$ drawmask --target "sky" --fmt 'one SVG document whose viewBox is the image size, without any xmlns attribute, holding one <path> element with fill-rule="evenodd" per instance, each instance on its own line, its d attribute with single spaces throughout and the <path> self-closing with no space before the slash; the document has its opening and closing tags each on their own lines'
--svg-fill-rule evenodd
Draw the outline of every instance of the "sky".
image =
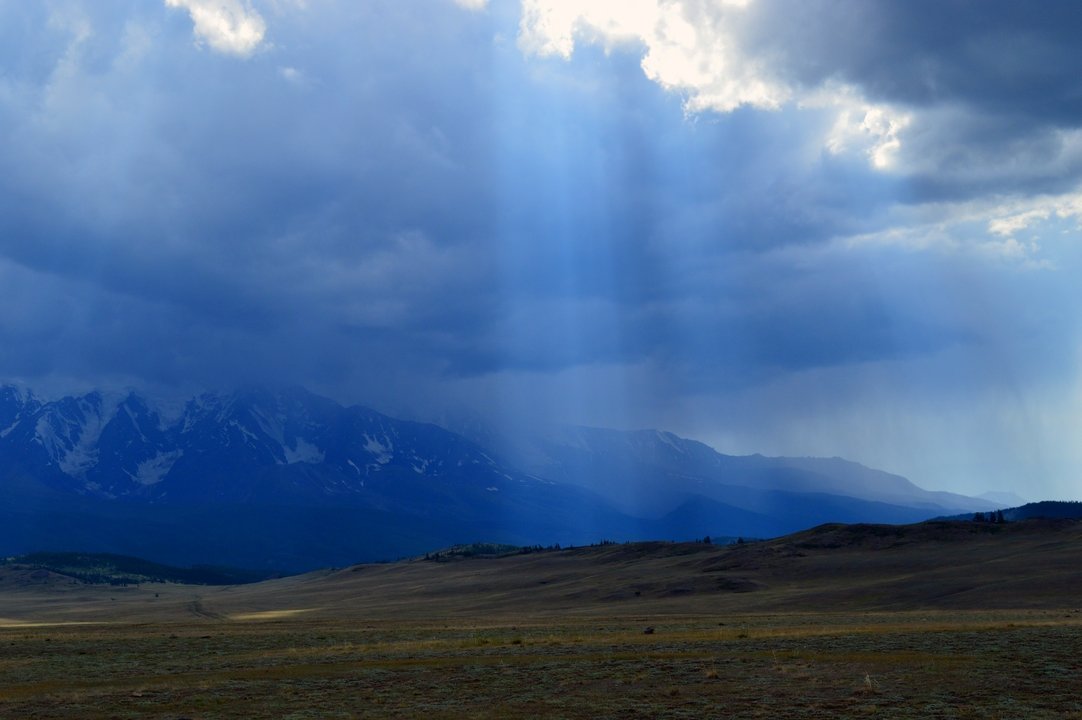
<svg viewBox="0 0 1082 720">
<path fill-rule="evenodd" d="M 956 0 L 0 0 L 0 378 L 48 393 L 121 385 L 177 393 L 256 382 L 299 384 L 339 400 L 419 419 L 468 410 L 500 423 L 565 422 L 623 428 L 665 428 L 730 453 L 841 456 L 904 475 L 923 487 L 963 492 L 1012 491 L 1028 499 L 1082 499 L 1082 43 L 1082 5 L 1072 0 L 1033 3 Z"/>
</svg>

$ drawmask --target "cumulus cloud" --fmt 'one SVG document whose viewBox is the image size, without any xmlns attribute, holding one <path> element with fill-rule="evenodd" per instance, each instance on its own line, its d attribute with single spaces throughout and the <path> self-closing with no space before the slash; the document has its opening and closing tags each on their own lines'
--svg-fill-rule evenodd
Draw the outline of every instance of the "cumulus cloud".
<svg viewBox="0 0 1082 720">
<path fill-rule="evenodd" d="M 1019 199 L 995 209 L 987 223 L 987 231 L 990 237 L 987 247 L 1003 257 L 1019 260 L 1026 266 L 1046 269 L 1057 268 L 1058 263 L 1046 255 L 1057 253 L 1065 243 L 1073 246 L 1082 231 L 1082 192 L 1071 192 L 1053 196 L 1038 196 Z"/>
<path fill-rule="evenodd" d="M 836 113 L 835 123 L 824 141 L 825 148 L 832 154 L 840 154 L 860 150 L 867 156 L 872 166 L 879 170 L 887 170 L 896 166 L 897 156 L 902 146 L 901 134 L 912 121 L 912 114 L 884 104 L 871 104 L 855 95 L 849 88 L 815 94 L 801 104 L 806 107 L 828 107 Z"/>
<path fill-rule="evenodd" d="M 1037 208 L 990 220 L 988 224 L 988 230 L 993 234 L 1008 238 L 1020 231 L 1029 227 L 1036 222 L 1049 219 L 1050 211 L 1046 208 Z"/>
<path fill-rule="evenodd" d="M 705 3 L 688 0 L 634 0 L 582 2 L 563 0 L 524 0 L 519 43 L 529 53 L 570 58 L 577 43 L 599 43 L 610 50 L 621 45 L 642 49 L 641 68 L 646 77 L 668 90 L 682 95 L 688 113 L 714 112 L 729 113 L 741 107 L 775 110 L 792 101 L 803 107 L 828 108 L 837 115 L 832 131 L 820 141 L 830 153 L 863 152 L 874 169 L 885 170 L 892 168 L 902 144 L 902 134 L 911 119 L 908 114 L 886 104 L 867 101 L 856 86 L 829 82 L 822 86 L 804 87 L 785 78 L 784 69 L 776 67 L 768 53 L 761 53 L 747 43 L 745 26 L 755 10 L 753 0 L 721 0 Z"/>
<path fill-rule="evenodd" d="M 646 76 L 668 89 L 687 94 L 687 109 L 694 111 L 710 109 L 726 112 L 741 106 L 776 108 L 789 97 L 790 90 L 772 76 L 768 69 L 742 52 L 731 21 L 745 10 L 749 0 L 721 0 L 707 8 L 697 3 L 661 0 L 595 0 L 591 2 L 575 2 L 571 0 L 524 0 L 519 42 L 526 51 L 543 55 L 571 56 L 576 42 L 599 42 L 608 47 L 624 44 L 640 45 L 643 49 L 642 68 Z"/>
<path fill-rule="evenodd" d="M 187 10 L 194 25 L 194 33 L 198 40 L 204 42 L 217 51 L 242 57 L 250 56 L 262 43 L 266 32 L 266 26 L 262 17 L 252 6 L 248 0 L 164 0 L 167 6 L 173 8 L 182 8 Z"/>
<path fill-rule="evenodd" d="M 575 2 L 568 0 L 525 0 L 519 35 L 521 46 L 529 53 L 570 58 L 577 45 L 598 44 L 606 49 L 629 48 L 639 53 L 644 76 L 682 97 L 689 113 L 729 113 L 742 107 L 768 111 L 793 106 L 833 112 L 834 122 L 820 138 L 821 147 L 831 154 L 863 156 L 872 169 L 917 178 L 924 194 L 1028 191 L 1039 184 L 1074 184 L 1082 174 L 1082 160 L 1075 132 L 1082 124 L 1082 84 L 1077 73 L 1077 5 L 1051 0 L 1037 13 L 1010 3 L 869 3 L 856 0 L 810 0 L 795 5 L 784 0 L 647 0 Z"/>
</svg>

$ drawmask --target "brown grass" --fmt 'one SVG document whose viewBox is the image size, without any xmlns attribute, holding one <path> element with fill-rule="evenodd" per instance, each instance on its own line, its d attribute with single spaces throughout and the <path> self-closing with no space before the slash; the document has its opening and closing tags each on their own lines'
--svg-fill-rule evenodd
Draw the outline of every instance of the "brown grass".
<svg viewBox="0 0 1082 720">
<path fill-rule="evenodd" d="M 200 625 L 148 624 L 117 629 L 112 626 L 10 629 L 0 633 L 0 717 L 82 718 L 113 717 L 428 717 L 717 717 L 722 708 L 726 717 L 859 717 L 872 712 L 889 717 L 1060 717 L 1082 710 L 1082 668 L 1075 649 L 1082 645 L 1082 628 L 1027 611 L 1014 614 L 1011 627 L 975 629 L 970 617 L 937 612 L 926 618 L 868 627 L 865 616 L 745 616 L 750 638 L 718 633 L 716 617 L 653 618 L 658 632 L 644 637 L 637 623 L 579 618 L 524 627 L 458 623 L 445 625 L 381 622 L 363 626 L 298 618 L 258 624 L 223 621 Z M 805 632 L 823 620 L 820 633 Z"/>
<path fill-rule="evenodd" d="M 6 588 L 0 597 L 0 718 L 656 718 L 766 717 L 1082 718 L 1082 623 L 1078 528 L 1066 526 L 948 538 L 931 530 L 856 533 L 831 527 L 780 541 L 733 548 L 651 545 L 610 547 L 491 560 L 370 566 L 234 588 L 167 586 L 96 588 L 61 582 Z"/>
</svg>

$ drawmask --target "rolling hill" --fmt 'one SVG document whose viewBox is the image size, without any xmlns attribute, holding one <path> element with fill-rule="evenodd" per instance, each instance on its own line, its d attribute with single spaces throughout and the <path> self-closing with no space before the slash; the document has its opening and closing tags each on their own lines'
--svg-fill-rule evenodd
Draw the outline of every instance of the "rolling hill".
<svg viewBox="0 0 1082 720">
<path fill-rule="evenodd" d="M 937 521 L 902 526 L 830 524 L 773 540 L 725 545 L 659 542 L 619 543 L 519 553 L 436 553 L 397 563 L 356 565 L 245 585 L 218 588 L 154 583 L 136 587 L 100 589 L 72 582 L 69 576 L 43 575 L 32 583 L 0 592 L 0 616 L 15 622 L 124 621 L 183 621 L 198 618 L 268 619 L 301 615 L 312 619 L 411 622 L 455 617 L 518 618 L 558 615 L 603 617 L 669 614 L 718 615 L 775 613 L 946 610 L 1076 608 L 1082 581 L 1082 570 L 1077 561 L 1082 545 L 1082 520 L 1031 520 L 999 525 L 961 521 Z"/>
</svg>

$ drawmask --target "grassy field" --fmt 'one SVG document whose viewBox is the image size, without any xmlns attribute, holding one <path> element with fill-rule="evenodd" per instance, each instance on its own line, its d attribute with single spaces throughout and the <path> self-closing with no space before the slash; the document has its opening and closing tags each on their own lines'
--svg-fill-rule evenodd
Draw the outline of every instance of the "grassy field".
<svg viewBox="0 0 1082 720">
<path fill-rule="evenodd" d="M 1022 614 L 940 613 L 853 615 L 786 615 L 715 617 L 645 617 L 614 619 L 525 619 L 518 624 L 440 623 L 340 623 L 302 619 L 118 626 L 49 626 L 6 628 L 0 635 L 0 716 L 7 718 L 316 718 L 745 717 L 1082 718 L 1082 616 L 1030 611 Z"/>
<path fill-rule="evenodd" d="M 1082 624 L 1077 527 L 947 539 L 943 534 L 894 536 L 873 529 L 839 542 L 848 530 L 835 529 L 747 548 L 649 544 L 575 550 L 519 557 L 356 567 L 230 589 L 158 584 L 126 588 L 90 587 L 39 574 L 0 579 L 0 718 L 774 718 L 893 717 L 934 718 L 1082 718 Z M 1059 580 L 1025 594 L 1013 578 L 998 597 L 983 582 L 1000 575 L 1020 553 L 1033 576 Z M 883 599 L 906 573 L 941 579 L 898 600 Z M 916 560 L 936 567 L 955 557 L 954 574 L 938 576 Z M 849 575 L 820 576 L 834 562 L 851 567 Z"/>
</svg>

